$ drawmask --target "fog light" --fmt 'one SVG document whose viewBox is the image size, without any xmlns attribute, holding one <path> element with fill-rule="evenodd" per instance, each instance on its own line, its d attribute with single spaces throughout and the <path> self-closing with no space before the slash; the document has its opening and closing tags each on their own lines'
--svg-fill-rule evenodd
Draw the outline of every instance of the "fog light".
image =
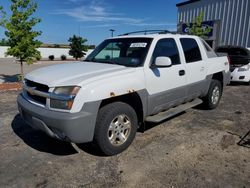
<svg viewBox="0 0 250 188">
<path fill-rule="evenodd" d="M 245 76 L 240 76 L 239 78 L 240 80 L 245 79 Z"/>
</svg>

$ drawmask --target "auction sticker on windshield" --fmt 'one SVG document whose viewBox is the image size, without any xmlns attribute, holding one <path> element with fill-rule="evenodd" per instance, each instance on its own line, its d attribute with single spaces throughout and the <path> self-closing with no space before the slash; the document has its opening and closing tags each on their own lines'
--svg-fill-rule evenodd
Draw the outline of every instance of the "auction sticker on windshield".
<svg viewBox="0 0 250 188">
<path fill-rule="evenodd" d="M 131 43 L 130 47 L 144 48 L 147 46 L 147 43 Z"/>
</svg>

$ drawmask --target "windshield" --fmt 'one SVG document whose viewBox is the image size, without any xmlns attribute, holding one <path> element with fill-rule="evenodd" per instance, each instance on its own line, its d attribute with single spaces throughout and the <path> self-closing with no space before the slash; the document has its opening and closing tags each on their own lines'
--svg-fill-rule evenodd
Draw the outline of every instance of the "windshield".
<svg viewBox="0 0 250 188">
<path fill-rule="evenodd" d="M 87 57 L 85 61 L 88 61 L 102 63 L 116 64 L 131 67 L 141 66 L 143 65 L 149 48 L 152 40 L 151 38 L 121 38 L 119 39 L 110 39 L 106 40 L 102 43 Z"/>
</svg>

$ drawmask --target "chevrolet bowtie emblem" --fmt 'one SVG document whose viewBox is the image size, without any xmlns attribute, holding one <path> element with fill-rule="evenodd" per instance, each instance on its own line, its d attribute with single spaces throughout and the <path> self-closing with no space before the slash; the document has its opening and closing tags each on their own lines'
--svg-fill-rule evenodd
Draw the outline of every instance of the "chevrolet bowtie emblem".
<svg viewBox="0 0 250 188">
<path fill-rule="evenodd" d="M 32 95 L 36 94 L 35 93 L 35 91 L 33 91 L 37 88 L 35 87 L 29 87 L 28 90 L 28 92 Z"/>
</svg>

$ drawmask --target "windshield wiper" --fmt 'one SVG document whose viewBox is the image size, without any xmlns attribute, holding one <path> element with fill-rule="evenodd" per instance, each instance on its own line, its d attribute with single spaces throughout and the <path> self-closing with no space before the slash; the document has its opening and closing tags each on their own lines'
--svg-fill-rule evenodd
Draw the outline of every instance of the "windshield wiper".
<svg viewBox="0 0 250 188">
<path fill-rule="evenodd" d="M 112 61 L 108 61 L 98 60 L 92 59 L 94 60 L 90 60 L 93 62 L 100 63 L 112 64 L 116 64 L 116 63 Z"/>
<path fill-rule="evenodd" d="M 90 60 L 85 59 L 85 60 L 82 61 L 86 62 L 91 62 L 91 60 Z"/>
<path fill-rule="evenodd" d="M 111 61 L 100 61 L 103 63 L 112 64 L 117 64 L 115 62 Z"/>
</svg>

